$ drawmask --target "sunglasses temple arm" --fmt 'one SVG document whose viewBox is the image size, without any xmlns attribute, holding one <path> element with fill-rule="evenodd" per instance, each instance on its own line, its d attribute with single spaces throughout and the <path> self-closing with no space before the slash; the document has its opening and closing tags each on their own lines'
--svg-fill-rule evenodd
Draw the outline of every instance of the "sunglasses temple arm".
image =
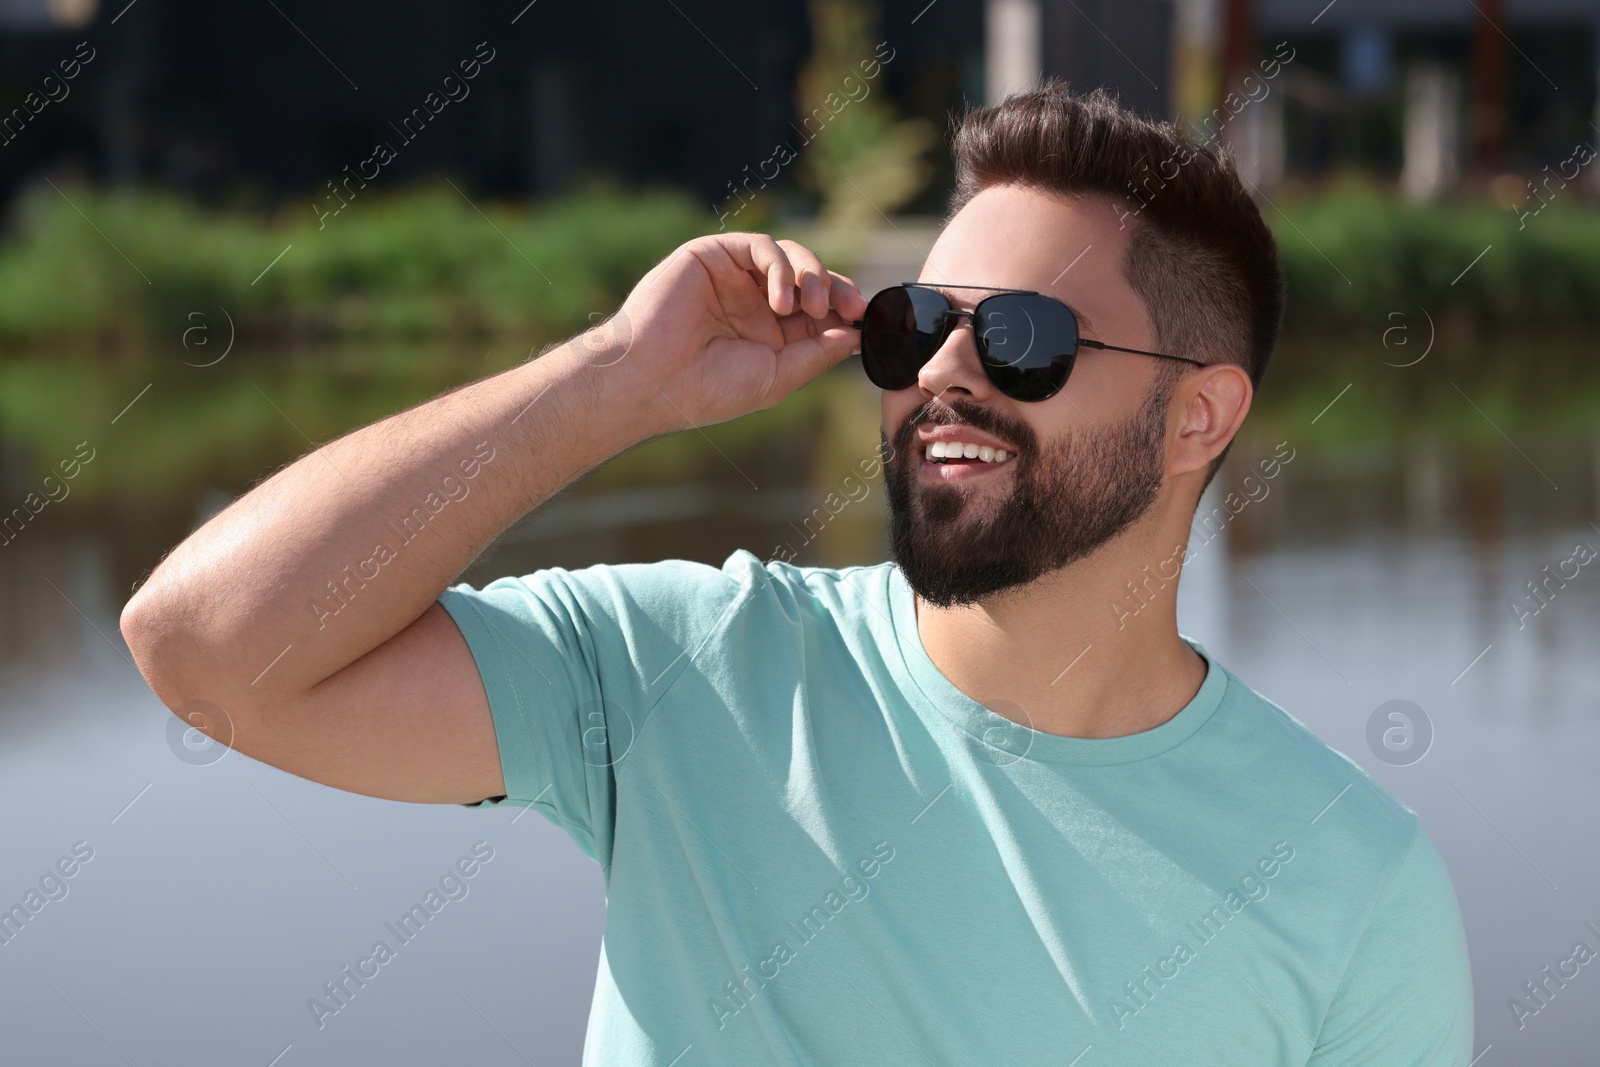
<svg viewBox="0 0 1600 1067">
<path fill-rule="evenodd" d="M 1102 342 L 1079 338 L 1077 345 L 1102 350 L 1113 350 L 1187 362 L 1197 366 L 1206 366 L 1204 362 L 1186 357 L 1182 357 L 1110 345 Z"/>
</svg>

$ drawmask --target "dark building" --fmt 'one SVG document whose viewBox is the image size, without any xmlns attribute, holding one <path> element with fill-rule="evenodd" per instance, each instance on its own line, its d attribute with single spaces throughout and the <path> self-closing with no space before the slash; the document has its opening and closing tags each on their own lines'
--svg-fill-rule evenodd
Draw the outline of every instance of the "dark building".
<svg viewBox="0 0 1600 1067">
<path fill-rule="evenodd" d="M 1044 75 L 1063 77 L 1073 85 L 1085 89 L 1103 86 L 1115 91 L 1122 103 L 1154 118 L 1167 119 L 1171 109 L 1170 58 L 1174 16 L 1172 0 L 1078 0 L 1074 3 L 1041 2 L 1041 70 Z"/>
<path fill-rule="evenodd" d="M 1446 156 L 1442 185 L 1458 172 L 1464 177 L 1508 169 L 1535 172 L 1568 156 L 1578 142 L 1600 143 L 1600 0 L 1340 0 L 1306 5 L 1298 0 L 1261 0 L 1257 21 L 1264 40 L 1291 40 L 1299 55 L 1290 80 L 1292 98 L 1286 125 L 1286 165 L 1291 172 L 1318 173 L 1342 164 L 1395 175 L 1414 166 L 1407 156 Z"/>
<path fill-rule="evenodd" d="M 396 183 L 429 172 L 455 173 L 485 195 L 536 195 L 560 190 L 586 172 L 607 172 L 630 182 L 660 180 L 683 185 L 710 204 L 727 196 L 727 183 L 792 133 L 795 76 L 812 48 L 807 6 L 799 0 L 667 0 L 626 5 L 615 0 L 436 4 L 408 0 L 331 4 L 274 0 L 238 5 L 168 0 L 0 0 L 0 196 L 7 198 L 41 169 L 68 167 L 112 183 L 154 182 L 208 196 L 230 193 L 243 183 L 274 195 L 314 195 L 351 167 Z M 905 111 L 942 121 L 965 95 L 982 97 L 982 13 L 980 0 L 924 2 L 883 8 L 881 36 L 898 50 L 882 84 Z M 370 162 L 379 143 L 390 145 L 393 158 Z"/>
</svg>

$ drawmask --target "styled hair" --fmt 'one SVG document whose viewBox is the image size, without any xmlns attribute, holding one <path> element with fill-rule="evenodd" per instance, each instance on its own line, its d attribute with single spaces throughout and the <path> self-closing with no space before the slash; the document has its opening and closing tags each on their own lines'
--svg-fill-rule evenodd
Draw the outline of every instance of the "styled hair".
<svg viewBox="0 0 1600 1067">
<path fill-rule="evenodd" d="M 994 185 L 1016 185 L 1069 196 L 1099 195 L 1117 207 L 1131 232 L 1123 269 L 1126 280 L 1148 309 L 1160 351 L 1205 361 L 1238 363 L 1248 374 L 1254 391 L 1258 391 L 1278 339 L 1285 305 L 1285 284 L 1275 240 L 1244 185 L 1228 150 L 1195 141 L 1172 122 L 1155 122 L 1128 109 L 1102 88 L 1083 95 L 1052 77 L 1034 91 L 1011 95 L 998 105 L 966 108 L 953 122 L 955 180 L 946 223 L 979 192 Z M 1168 371 L 1157 383 L 1169 388 L 1186 365 L 1162 360 Z M 1206 473 L 1208 485 L 1231 447 L 1231 440 Z"/>
</svg>

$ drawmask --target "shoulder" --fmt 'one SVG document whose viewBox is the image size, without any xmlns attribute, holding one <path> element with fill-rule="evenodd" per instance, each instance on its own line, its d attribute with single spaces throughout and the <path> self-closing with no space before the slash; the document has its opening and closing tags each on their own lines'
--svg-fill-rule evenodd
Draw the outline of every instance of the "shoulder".
<svg viewBox="0 0 1600 1067">
<path fill-rule="evenodd" d="M 742 555 L 741 566 L 762 571 L 758 580 L 770 594 L 835 616 L 856 615 L 877 607 L 887 614 L 889 603 L 889 585 L 893 564 L 888 562 L 840 568 L 795 565 L 784 561 L 770 560 L 763 563 L 747 552 L 741 551 L 729 557 L 729 564 Z"/>
<path fill-rule="evenodd" d="M 679 558 L 644 563 L 596 564 L 576 569 L 549 567 L 525 575 L 500 577 L 478 590 L 464 584 L 450 588 L 442 599 L 452 613 L 468 610 L 513 622 L 553 616 L 572 623 L 600 624 L 615 623 L 636 638 L 654 638 L 670 643 L 699 642 L 725 630 L 728 636 L 751 632 L 755 620 L 764 614 L 776 622 L 828 621 L 868 613 L 873 606 L 887 613 L 888 564 L 840 569 L 798 566 L 777 560 L 764 561 L 744 548 L 731 553 L 720 566 Z M 737 614 L 743 626 L 724 627 Z"/>
<path fill-rule="evenodd" d="M 477 590 L 460 584 L 449 591 L 472 597 L 478 606 L 514 614 L 536 604 L 593 616 L 609 616 L 620 620 L 632 616 L 648 616 L 664 622 L 674 618 L 688 620 L 707 611 L 718 612 L 749 590 L 749 570 L 736 564 L 737 555 L 721 568 L 696 561 L 676 558 L 646 563 L 596 564 L 574 569 L 552 565 L 527 574 L 499 577 Z"/>
<path fill-rule="evenodd" d="M 1252 688 L 1218 662 L 1226 677 L 1226 688 L 1216 713 L 1196 738 L 1233 794 L 1232 801 L 1259 812 L 1270 812 L 1302 840 L 1315 843 L 1315 853 L 1330 859 L 1338 891 L 1347 897 L 1374 899 L 1411 853 L 1428 847 L 1416 813 L 1396 799 L 1351 758 L 1331 747 L 1285 709 Z"/>
<path fill-rule="evenodd" d="M 1296 890 L 1305 920 L 1323 933 L 1325 955 L 1320 958 L 1331 1006 L 1318 1042 L 1317 1064 L 1372 1062 L 1383 1054 L 1368 1044 L 1377 1035 L 1418 1042 L 1420 1064 L 1441 1045 L 1450 1047 L 1452 1064 L 1471 1041 L 1471 975 L 1458 901 L 1447 866 L 1416 814 L 1384 789 L 1356 762 L 1322 741 L 1292 714 L 1227 671 L 1224 699 L 1205 733 L 1217 759 L 1230 759 L 1230 802 L 1247 804 L 1277 825 L 1295 850 Z"/>
</svg>

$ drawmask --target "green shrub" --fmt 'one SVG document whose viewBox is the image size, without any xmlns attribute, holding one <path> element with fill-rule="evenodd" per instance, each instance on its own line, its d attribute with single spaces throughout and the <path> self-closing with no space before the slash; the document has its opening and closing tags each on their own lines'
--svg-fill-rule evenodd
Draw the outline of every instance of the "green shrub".
<svg viewBox="0 0 1600 1067">
<path fill-rule="evenodd" d="M 1572 198 L 1557 200 L 1522 222 L 1514 212 L 1477 199 L 1414 205 L 1372 190 L 1355 188 L 1315 198 L 1278 201 L 1282 211 L 1266 206 L 1266 217 L 1276 233 L 1290 292 L 1285 331 L 1307 335 L 1369 329 L 1389 312 L 1421 306 L 1438 322 L 1454 321 L 1473 330 L 1548 329 L 1600 321 L 1600 212 Z"/>
<path fill-rule="evenodd" d="M 272 214 L 208 210 L 172 193 L 41 186 L 27 193 L 16 207 L 11 234 L 0 246 L 0 341 L 13 348 L 48 341 L 97 340 L 118 347 L 176 344 L 196 311 L 214 317 L 225 308 L 243 340 L 421 338 L 516 332 L 558 336 L 588 323 L 591 314 L 612 312 L 638 279 L 682 241 L 715 228 L 710 213 L 679 191 L 655 189 L 629 193 L 601 183 L 532 208 L 470 202 L 449 186 L 429 183 L 392 193 L 362 195 L 319 225 L 314 211 L 296 204 Z"/>
</svg>

